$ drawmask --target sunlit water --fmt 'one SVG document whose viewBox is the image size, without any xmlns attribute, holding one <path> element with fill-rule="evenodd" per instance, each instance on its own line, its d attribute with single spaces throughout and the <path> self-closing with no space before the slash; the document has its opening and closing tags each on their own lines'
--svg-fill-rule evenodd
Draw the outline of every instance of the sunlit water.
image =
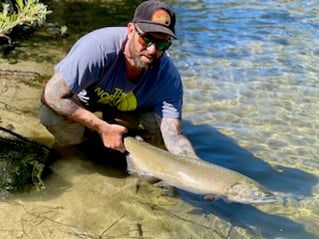
<svg viewBox="0 0 319 239">
<path fill-rule="evenodd" d="M 318 193 L 319 145 L 318 129 L 319 121 L 319 89 L 318 85 L 319 69 L 319 31 L 319 5 L 314 1 L 207 1 L 173 1 L 179 18 L 177 33 L 179 40 L 171 52 L 184 78 L 185 92 L 184 118 L 191 123 L 186 125 L 186 131 L 202 158 L 242 172 L 256 179 L 274 191 L 285 194 L 283 207 L 267 206 L 266 214 L 254 211 L 229 208 L 221 214 L 230 221 L 244 226 L 252 226 L 266 238 L 310 238 L 309 232 L 318 237 L 319 213 Z"/>
<path fill-rule="evenodd" d="M 228 233 L 216 233 L 222 238 L 275 238 L 300 239 L 319 238 L 319 187 L 318 183 L 319 163 L 319 139 L 318 135 L 319 115 L 319 89 L 318 84 L 319 70 L 319 6 L 317 1 L 208 1 L 177 0 L 169 2 L 177 13 L 177 24 L 176 31 L 178 38 L 169 51 L 181 72 L 185 87 L 184 112 L 185 132 L 193 144 L 199 156 L 206 160 L 238 171 L 260 182 L 279 196 L 279 203 L 270 205 L 256 206 L 229 204 L 223 202 L 207 203 L 200 198 L 181 192 L 180 198 L 195 208 L 200 208 L 203 220 L 214 215 L 222 220 L 208 226 L 215 231 L 221 230 L 227 226 Z M 48 47 L 46 52 L 24 54 L 17 49 L 14 54 L 26 58 L 34 57 L 39 61 L 57 62 L 79 36 L 98 27 L 108 25 L 124 25 L 132 16 L 127 14 L 135 8 L 122 1 L 118 1 L 113 7 L 113 15 L 103 16 L 105 9 L 110 9 L 106 3 L 97 6 L 88 4 L 68 6 L 67 5 L 56 7 L 56 14 L 48 20 L 56 19 L 69 27 L 72 33 L 70 37 L 65 39 L 47 39 L 38 34 L 40 41 L 32 43 L 36 46 Z M 198 232 L 198 238 L 207 238 L 205 234 Z M 195 238 L 183 236 L 182 232 L 175 238 Z M 92 21 L 87 15 L 97 16 Z M 231 231 L 232 227 L 237 228 L 235 233 Z"/>
</svg>

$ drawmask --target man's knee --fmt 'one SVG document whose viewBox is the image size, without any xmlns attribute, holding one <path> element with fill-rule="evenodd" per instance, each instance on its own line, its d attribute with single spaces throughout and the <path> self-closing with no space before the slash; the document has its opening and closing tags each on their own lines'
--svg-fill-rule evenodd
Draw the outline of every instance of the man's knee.
<svg viewBox="0 0 319 239">
<path fill-rule="evenodd" d="M 85 139 L 85 127 L 79 124 L 67 119 L 62 116 L 57 114 L 49 108 L 43 104 L 41 104 L 40 109 L 40 121 L 48 130 L 55 138 L 56 143 L 61 146 L 75 145 L 82 143 Z"/>
<path fill-rule="evenodd" d="M 80 144 L 86 140 L 85 136 L 85 129 L 83 126 L 73 123 L 75 124 L 63 125 L 45 125 L 45 126 L 48 130 L 54 137 L 56 142 L 59 146 L 67 146 Z"/>
</svg>

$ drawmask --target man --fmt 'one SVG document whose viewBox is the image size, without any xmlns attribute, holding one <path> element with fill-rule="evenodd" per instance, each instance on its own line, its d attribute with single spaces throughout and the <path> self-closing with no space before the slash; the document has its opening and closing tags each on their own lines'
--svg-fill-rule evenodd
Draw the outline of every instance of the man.
<svg viewBox="0 0 319 239">
<path fill-rule="evenodd" d="M 134 18 L 126 27 L 117 27 L 103 28 L 92 32 L 79 39 L 64 59 L 55 66 L 55 73 L 46 85 L 41 99 L 40 116 L 41 121 L 55 137 L 57 144 L 64 146 L 80 144 L 86 137 L 87 129 L 98 132 L 105 147 L 124 152 L 123 136 L 129 131 L 122 123 L 127 121 L 134 124 L 139 128 L 152 134 L 159 129 L 167 150 L 174 154 L 195 154 L 193 147 L 187 138 L 183 135 L 181 122 L 183 89 L 179 73 L 166 51 L 171 44 L 171 39 L 176 37 L 174 32 L 175 20 L 175 14 L 171 8 L 162 1 L 150 0 L 140 4 L 135 11 Z M 102 118 L 98 116 L 95 112 L 102 112 Z M 159 126 L 154 129 L 154 124 Z"/>
</svg>

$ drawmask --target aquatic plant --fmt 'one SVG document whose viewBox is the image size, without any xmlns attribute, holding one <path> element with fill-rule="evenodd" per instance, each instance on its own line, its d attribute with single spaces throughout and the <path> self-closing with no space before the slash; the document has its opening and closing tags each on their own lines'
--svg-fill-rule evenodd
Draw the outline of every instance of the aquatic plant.
<svg viewBox="0 0 319 239">
<path fill-rule="evenodd" d="M 3 8 L 1 13 L 0 11 L 0 37 L 4 37 L 11 41 L 11 40 L 8 36 L 14 28 L 20 25 L 24 25 L 32 27 L 39 26 L 45 23 L 47 13 L 48 14 L 52 12 L 47 9 L 47 6 L 41 3 L 37 0 L 15 0 L 16 4 L 16 11 L 12 12 L 10 10 L 10 4 L 2 4 Z"/>
<path fill-rule="evenodd" d="M 6 192 L 16 192 L 24 189 L 33 188 L 40 190 L 46 188 L 42 180 L 43 173 L 45 168 L 48 164 L 50 149 L 43 145 L 37 143 L 6 128 L 0 127 L 0 196 Z"/>
</svg>

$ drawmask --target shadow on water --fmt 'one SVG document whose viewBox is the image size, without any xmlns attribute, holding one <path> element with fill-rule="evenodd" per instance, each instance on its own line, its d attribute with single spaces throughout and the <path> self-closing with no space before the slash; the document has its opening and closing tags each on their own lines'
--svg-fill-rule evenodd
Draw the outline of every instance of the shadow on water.
<svg viewBox="0 0 319 239">
<path fill-rule="evenodd" d="M 213 202 L 207 202 L 195 197 L 196 198 L 190 198 L 184 191 L 180 195 L 183 200 L 188 202 L 198 209 L 192 211 L 191 213 L 201 215 L 206 214 L 212 214 L 229 222 L 234 227 L 246 228 L 253 235 L 260 235 L 264 238 L 279 238 L 300 239 L 304 238 L 311 239 L 317 239 L 317 237 L 306 231 L 303 225 L 282 216 L 275 215 L 266 213 L 253 206 L 249 205 L 234 203 L 228 204 L 221 200 Z"/>
<path fill-rule="evenodd" d="M 97 136 L 94 135 L 91 140 L 88 141 L 76 146 L 69 146 L 58 150 L 54 149 L 50 149 L 50 153 L 48 161 L 42 176 L 46 188 L 46 190 L 38 192 L 46 194 L 45 200 L 49 200 L 55 198 L 57 198 L 66 191 L 74 186 L 72 181 L 74 177 L 93 174 L 97 174 L 107 178 L 126 178 L 128 175 L 127 170 L 126 155 L 116 151 L 110 150 L 104 147 L 102 143 Z"/>
<path fill-rule="evenodd" d="M 79 145 L 75 146 L 65 147 L 62 153 L 52 150 L 52 154 L 51 165 L 62 160 L 66 160 L 68 161 L 75 160 L 79 163 L 83 165 L 89 172 L 96 172 L 102 175 L 110 177 L 119 178 L 123 178 L 127 176 L 127 170 L 126 155 L 116 151 L 105 148 L 103 144 L 97 135 L 93 135 L 91 139 Z"/>
<path fill-rule="evenodd" d="M 185 133 L 193 144 L 198 155 L 205 160 L 239 172 L 259 182 L 272 191 L 302 196 L 312 196 L 312 187 L 318 182 L 318 178 L 298 169 L 281 166 L 273 167 L 263 160 L 254 156 L 252 153 L 238 145 L 235 140 L 221 133 L 216 129 L 209 125 L 198 125 L 194 126 L 187 122 L 185 122 Z"/>
<path fill-rule="evenodd" d="M 252 153 L 236 144 L 235 140 L 221 133 L 215 128 L 210 125 L 192 125 L 188 122 L 184 122 L 184 131 L 192 143 L 198 155 L 203 159 L 210 162 L 239 172 L 247 176 L 252 178 L 263 185 L 270 190 L 290 195 L 294 195 L 311 196 L 312 187 L 317 183 L 318 179 L 315 177 L 297 169 L 285 167 L 280 167 L 280 170 L 272 167 L 266 162 L 261 159 L 255 157 Z M 268 214 L 259 210 L 254 206 L 235 203 L 227 203 L 221 200 L 210 202 L 205 201 L 200 197 L 181 191 L 180 196 L 183 200 L 188 202 L 198 209 L 193 211 L 193 213 L 200 214 L 204 213 L 207 214 L 211 213 L 230 222 L 234 226 L 244 227 L 250 230 L 254 228 L 267 238 L 273 238 L 277 237 L 284 238 L 317 238 L 305 231 L 304 226 L 282 216 Z"/>
</svg>

